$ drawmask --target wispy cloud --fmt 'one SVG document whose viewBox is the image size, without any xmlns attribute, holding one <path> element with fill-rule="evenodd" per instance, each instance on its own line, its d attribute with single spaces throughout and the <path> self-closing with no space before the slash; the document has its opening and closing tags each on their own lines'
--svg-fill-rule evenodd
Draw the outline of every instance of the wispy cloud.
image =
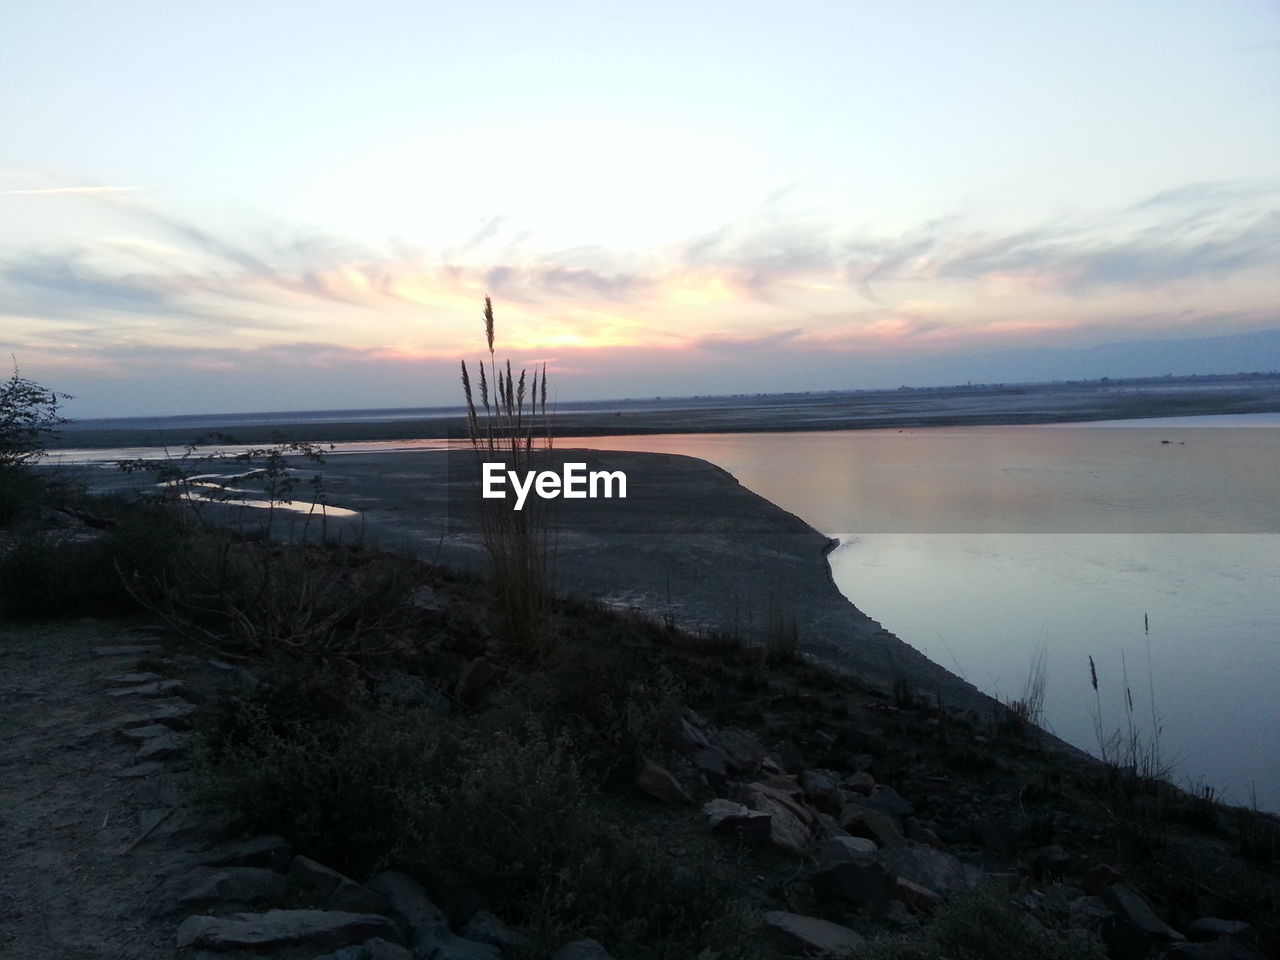
<svg viewBox="0 0 1280 960">
<path fill-rule="evenodd" d="M 0 195 L 9 196 L 75 196 L 94 197 L 119 196 L 132 195 L 143 188 L 136 186 L 62 186 L 54 187 L 19 189 L 11 189 L 0 191 Z"/>
<path fill-rule="evenodd" d="M 372 248 L 326 232 L 302 228 L 261 230 L 252 240 L 212 226 L 198 226 L 140 201 L 117 205 L 111 194 L 88 194 L 86 200 L 119 212 L 120 223 L 100 241 L 0 253 L 0 311 L 18 329 L 75 322 L 97 334 L 84 340 L 104 345 L 127 328 L 130 342 L 162 328 L 168 341 L 216 337 L 233 342 L 326 342 L 382 350 L 384 356 L 424 358 L 455 352 L 474 336 L 474 306 L 486 293 L 507 304 L 525 347 L 687 349 L 742 351 L 856 350 L 891 344 L 955 348 L 969 341 L 1033 336 L 1118 315 L 1118 304 L 1183 305 L 1198 313 L 1268 307 L 1260 278 L 1280 273 L 1280 196 L 1274 186 L 1221 181 L 1166 191 L 1108 215 L 1040 223 L 1015 231 L 980 230 L 956 218 L 939 219 L 897 236 L 879 236 L 767 212 L 654 250 L 624 251 L 589 248 L 515 255 L 501 216 L 486 221 L 459 247 L 437 250 L 400 241 Z M 1249 285 L 1253 301 L 1226 296 Z"/>
</svg>

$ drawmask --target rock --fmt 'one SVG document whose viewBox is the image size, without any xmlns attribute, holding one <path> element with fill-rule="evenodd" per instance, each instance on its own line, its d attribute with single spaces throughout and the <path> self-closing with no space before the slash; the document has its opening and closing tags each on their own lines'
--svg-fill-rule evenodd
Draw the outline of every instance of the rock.
<svg viewBox="0 0 1280 960">
<path fill-rule="evenodd" d="M 173 733 L 170 727 L 155 723 L 123 727 L 117 731 L 118 738 L 136 744 L 143 744 L 157 737 L 169 735 Z"/>
<path fill-rule="evenodd" d="M 313 904 L 345 912 L 386 914 L 390 909 L 390 905 L 382 895 L 309 858 L 297 855 L 289 866 L 288 881 L 290 888 Z"/>
<path fill-rule="evenodd" d="M 186 755 L 190 745 L 190 738 L 185 735 L 174 733 L 167 730 L 164 734 L 147 739 L 137 751 L 136 758 L 140 762 L 177 759 Z"/>
<path fill-rule="evenodd" d="M 184 696 L 190 692 L 182 680 L 162 680 L 108 691 L 106 695 L 117 698 L 137 696 L 141 697 Z"/>
<path fill-rule="evenodd" d="M 722 790 L 727 784 L 729 779 L 728 758 L 726 752 L 718 746 L 711 745 L 700 749 L 692 755 L 692 762 L 701 771 L 713 788 Z"/>
<path fill-rule="evenodd" d="M 869 773 L 863 771 L 854 774 L 845 779 L 844 786 L 851 791 L 866 796 L 870 794 L 876 785 L 874 777 Z"/>
<path fill-rule="evenodd" d="M 104 657 L 123 656 L 139 656 L 153 654 L 161 652 L 163 648 L 159 645 L 153 644 L 128 644 L 93 647 L 94 656 Z"/>
<path fill-rule="evenodd" d="M 799 781 L 806 797 L 817 807 L 828 812 L 838 812 L 840 806 L 838 789 L 834 778 L 829 772 L 820 770 L 806 770 L 801 773 Z"/>
<path fill-rule="evenodd" d="M 897 817 L 911 816 L 914 812 L 914 807 L 891 787 L 885 785 L 877 784 L 862 802 L 872 809 Z"/>
<path fill-rule="evenodd" d="M 714 747 L 712 742 L 701 726 L 686 717 L 681 717 L 679 732 L 681 744 L 685 751 L 695 755 L 699 751 Z M 722 752 L 722 748 L 715 747 Z"/>
<path fill-rule="evenodd" d="M 229 841 L 243 833 L 247 821 L 243 814 L 227 811 L 206 816 L 185 807 L 158 828 L 153 836 L 164 837 L 171 842 L 179 844 L 198 843 L 206 845 Z"/>
<path fill-rule="evenodd" d="M 284 838 L 276 835 L 263 835 L 226 844 L 206 854 L 201 859 L 201 863 L 210 866 L 239 866 L 267 868 L 282 873 L 289 865 L 292 856 L 290 846 Z"/>
<path fill-rule="evenodd" d="M 1084 878 L 1084 891 L 1090 895 L 1098 895 L 1107 887 L 1112 884 L 1122 882 L 1123 876 L 1119 871 L 1107 864 L 1098 864 L 1087 873 Z"/>
<path fill-rule="evenodd" d="M 1187 929 L 1187 934 L 1192 940 L 1205 941 L 1226 937 L 1239 941 L 1245 941 L 1253 936 L 1254 930 L 1250 924 L 1242 921 L 1234 921 L 1211 917 L 1202 917 L 1193 922 Z"/>
<path fill-rule="evenodd" d="M 593 939 L 585 939 L 565 944 L 553 955 L 552 960 L 614 960 L 611 956 L 599 942 Z"/>
<path fill-rule="evenodd" d="M 982 872 L 976 868 L 962 863 L 952 855 L 912 841 L 907 841 L 899 845 L 879 852 L 876 857 L 891 872 L 943 896 L 950 896 L 961 891 L 974 888 L 981 881 Z"/>
<path fill-rule="evenodd" d="M 150 705 L 149 709 L 142 713 L 131 716 L 117 722 L 121 729 L 159 725 L 179 730 L 185 730 L 189 728 L 193 716 L 197 711 L 196 705 L 177 699 L 158 701 Z"/>
<path fill-rule="evenodd" d="M 265 913 L 240 913 L 225 917 L 216 917 L 199 915 L 190 917 L 179 926 L 176 934 L 177 946 L 218 951 L 271 949 L 292 945 L 332 948 L 358 944 L 372 938 L 398 940 L 398 935 L 391 921 L 383 916 L 314 910 L 272 910 Z"/>
<path fill-rule="evenodd" d="M 781 790 L 762 783 L 754 783 L 747 787 L 748 804 L 754 809 L 771 815 L 770 838 L 773 844 L 783 849 L 803 855 L 811 837 L 810 827 L 813 821 L 813 814 Z"/>
<path fill-rule="evenodd" d="M 502 951 L 493 945 L 472 940 L 453 934 L 446 928 L 437 928 L 428 934 L 424 942 L 425 952 L 416 949 L 418 955 L 427 957 L 431 960 L 502 960 Z"/>
<path fill-rule="evenodd" d="M 822 919 L 779 911 L 772 911 L 764 915 L 765 924 L 785 949 L 798 950 L 806 954 L 837 958 L 849 957 L 863 942 L 863 938 L 851 929 Z"/>
<path fill-rule="evenodd" d="M 413 954 L 404 947 L 379 938 L 372 938 L 357 946 L 352 946 L 312 959 L 315 960 L 413 960 Z"/>
<path fill-rule="evenodd" d="M 870 857 L 864 856 L 825 865 L 819 868 L 814 874 L 813 883 L 816 889 L 828 896 L 839 898 L 855 906 L 879 906 L 887 902 L 893 889 L 894 879 L 880 862 Z"/>
<path fill-rule="evenodd" d="M 518 955 L 532 953 L 535 947 L 535 941 L 531 932 L 525 929 L 511 927 L 489 911 L 481 910 L 474 914 L 460 932 L 466 938 L 498 947 L 504 951 L 510 951 Z"/>
<path fill-rule="evenodd" d="M 150 761 L 133 765 L 117 772 L 114 776 L 120 779 L 142 779 L 163 771 L 165 767 L 161 762 Z"/>
<path fill-rule="evenodd" d="M 267 869 L 252 867 L 217 867 L 199 866 L 190 872 L 171 881 L 168 886 L 168 896 L 181 905 L 192 906 L 225 903 L 252 905 L 282 905 L 285 900 L 287 885 L 283 876 Z"/>
<path fill-rule="evenodd" d="M 734 834 L 744 841 L 760 844 L 769 842 L 771 835 L 772 814 L 766 812 L 752 810 L 744 805 L 725 799 L 715 799 L 703 805 L 703 811 L 708 817 L 709 825 L 713 832 Z"/>
<path fill-rule="evenodd" d="M 478 657 L 470 662 L 463 670 L 457 682 L 456 693 L 458 700 L 465 704 L 472 704 L 477 703 L 485 691 L 498 676 L 498 671 L 485 657 Z"/>
<path fill-rule="evenodd" d="M 847 832 L 842 829 L 834 817 L 824 812 L 814 811 L 815 817 L 814 829 L 818 836 L 825 840 L 837 837 L 848 836 Z"/>
<path fill-rule="evenodd" d="M 1112 884 L 1101 895 L 1102 900 L 1118 914 L 1132 923 L 1145 934 L 1155 940 L 1172 941 L 1180 941 L 1185 939 L 1182 935 L 1159 919 L 1144 898 L 1135 889 L 1123 884 Z"/>
<path fill-rule="evenodd" d="M 717 744 L 725 751 L 730 768 L 738 772 L 753 773 L 758 770 L 767 753 L 760 741 L 752 733 L 736 728 L 726 728 L 716 735 Z"/>
<path fill-rule="evenodd" d="M 838 818 L 839 826 L 851 835 L 866 837 L 873 840 L 881 847 L 890 847 L 903 843 L 904 839 L 894 819 L 889 815 L 868 807 L 857 801 L 853 801 L 845 805 Z"/>
<path fill-rule="evenodd" d="M 1197 943 L 1181 942 L 1171 944 L 1164 956 L 1175 960 L 1266 960 L 1263 954 L 1252 948 L 1229 938 L 1222 938 L 1214 941 Z"/>
<path fill-rule="evenodd" d="M 635 786 L 644 793 L 664 803 L 693 803 L 679 782 L 668 770 L 647 758 L 643 758 L 641 769 L 635 780 Z"/>
<path fill-rule="evenodd" d="M 843 836 L 830 838 L 823 849 L 822 863 L 827 864 L 837 863 L 875 854 L 878 848 L 874 841 L 862 837 Z"/>
<path fill-rule="evenodd" d="M 426 948 L 433 940 L 436 933 L 448 930 L 448 920 L 446 915 L 429 897 L 421 885 L 407 875 L 392 871 L 387 871 L 376 876 L 369 882 L 368 887 L 385 898 L 390 907 L 391 915 L 403 924 L 406 934 L 404 938 L 412 948 L 415 955 L 427 955 Z"/>
<path fill-rule="evenodd" d="M 922 885 L 916 883 L 902 876 L 898 876 L 894 880 L 891 895 L 892 897 L 921 912 L 930 912 L 940 906 L 943 901 L 941 896 L 934 891 Z"/>
<path fill-rule="evenodd" d="M 121 675 L 105 678 L 105 682 L 118 685 L 133 685 L 153 682 L 163 680 L 163 676 L 159 674 L 147 672 L 140 672 Z"/>
</svg>

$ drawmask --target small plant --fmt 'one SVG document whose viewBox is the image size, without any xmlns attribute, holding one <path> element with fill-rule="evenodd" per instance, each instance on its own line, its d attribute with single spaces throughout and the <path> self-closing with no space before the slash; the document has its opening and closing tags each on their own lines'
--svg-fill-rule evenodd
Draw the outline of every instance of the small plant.
<svg viewBox="0 0 1280 960">
<path fill-rule="evenodd" d="M 551 643 L 548 522 L 544 500 L 532 498 L 522 510 L 512 510 L 506 501 L 480 500 L 479 517 L 481 537 L 488 558 L 501 635 L 513 651 L 532 660 L 545 656 Z M 486 296 L 483 316 L 489 357 L 487 370 L 483 360 L 478 364 L 480 404 L 476 404 L 469 370 L 464 359 L 461 363 L 461 376 L 466 403 L 469 440 L 478 462 L 503 462 L 506 469 L 522 474 L 529 471 L 538 438 L 549 449 L 546 366 L 514 374 L 509 358 L 504 367 L 497 365 L 494 346 L 495 324 L 491 300 Z"/>
<path fill-rule="evenodd" d="M 1045 652 L 1043 646 L 1032 661 L 1021 697 L 1005 702 L 1006 710 L 1001 716 L 997 725 L 1001 732 L 1019 740 L 1029 738 L 1038 739 L 1042 720 L 1047 679 Z"/>
</svg>

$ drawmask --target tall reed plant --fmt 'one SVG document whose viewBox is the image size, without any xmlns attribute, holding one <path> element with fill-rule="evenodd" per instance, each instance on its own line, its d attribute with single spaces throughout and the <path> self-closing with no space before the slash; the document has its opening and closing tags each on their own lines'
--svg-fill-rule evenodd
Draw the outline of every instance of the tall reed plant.
<svg viewBox="0 0 1280 960">
<path fill-rule="evenodd" d="M 513 510 L 509 500 L 478 499 L 480 535 L 489 561 L 494 603 L 500 636 L 514 652 L 531 660 L 541 659 L 549 652 L 552 641 L 550 606 L 550 552 L 548 507 L 543 499 L 531 496 L 522 510 Z M 479 401 L 477 405 L 470 371 L 464 359 L 461 363 L 461 376 L 466 402 L 469 441 L 476 456 L 477 475 L 483 462 L 497 462 L 521 475 L 529 471 L 537 455 L 550 447 L 546 365 L 515 373 L 509 359 L 498 365 L 495 352 L 495 323 L 491 299 L 486 296 L 483 317 L 489 358 L 478 363 Z"/>
</svg>

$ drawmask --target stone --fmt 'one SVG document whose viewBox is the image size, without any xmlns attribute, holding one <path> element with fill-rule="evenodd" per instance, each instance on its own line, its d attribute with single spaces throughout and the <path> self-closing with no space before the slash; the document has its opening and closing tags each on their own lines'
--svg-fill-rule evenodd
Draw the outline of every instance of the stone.
<svg viewBox="0 0 1280 960">
<path fill-rule="evenodd" d="M 137 696 L 142 697 L 182 696 L 190 692 L 182 680 L 161 680 L 107 691 L 107 695 L 116 698 Z"/>
<path fill-rule="evenodd" d="M 841 836 L 829 839 L 823 848 L 822 861 L 825 864 L 835 863 L 875 854 L 878 848 L 874 841 L 863 837 Z"/>
<path fill-rule="evenodd" d="M 533 953 L 536 944 L 532 933 L 526 929 L 511 927 L 491 912 L 481 909 L 475 913 L 460 932 L 462 936 L 468 939 L 493 945 L 504 951 L 511 951 L 517 955 Z"/>
<path fill-rule="evenodd" d="M 158 653 L 163 649 L 160 645 L 152 644 L 125 644 L 93 647 L 94 656 L 104 657 L 125 656 L 140 656 Z"/>
<path fill-rule="evenodd" d="M 288 881 L 290 888 L 310 903 L 345 912 L 386 914 L 390 909 L 390 905 L 382 895 L 354 881 L 342 874 L 309 858 L 298 856 L 293 858 L 289 868 Z"/>
<path fill-rule="evenodd" d="M 1263 954 L 1244 944 L 1229 938 L 1221 938 L 1215 941 L 1194 943 L 1186 942 L 1179 942 L 1172 944 L 1164 955 L 1171 960 L 1266 960 Z"/>
<path fill-rule="evenodd" d="M 710 745 L 696 751 L 692 756 L 692 762 L 707 779 L 713 788 L 722 789 L 727 785 L 729 778 L 728 758 L 726 752 L 718 746 Z"/>
<path fill-rule="evenodd" d="M 817 918 L 780 911 L 772 911 L 765 914 L 765 925 L 785 949 L 798 950 L 805 954 L 836 958 L 850 957 L 863 942 L 863 938 L 850 928 Z"/>
<path fill-rule="evenodd" d="M 614 960 L 600 942 L 593 939 L 585 939 L 568 943 L 563 946 L 553 955 L 552 960 Z"/>
<path fill-rule="evenodd" d="M 135 759 L 140 762 L 177 759 L 183 757 L 189 752 L 190 740 L 188 736 L 167 731 L 164 734 L 147 739 L 138 749 Z"/>
<path fill-rule="evenodd" d="M 179 926 L 176 935 L 177 946 L 218 951 L 237 950 L 259 951 L 297 945 L 324 948 L 334 948 L 360 944 L 374 937 L 394 941 L 400 939 L 390 919 L 383 916 L 316 910 L 272 910 L 265 913 L 239 913 L 224 917 L 198 915 L 190 917 Z"/>
<path fill-rule="evenodd" d="M 415 952 L 432 960 L 502 960 L 502 951 L 493 945 L 472 940 L 453 934 L 446 928 L 436 928 L 427 934 L 424 940 L 425 952 L 415 948 Z"/>
<path fill-rule="evenodd" d="M 163 680 L 163 676 L 159 674 L 147 672 L 140 672 L 121 675 L 105 678 L 105 682 L 118 685 L 131 685 L 147 683 Z"/>
<path fill-rule="evenodd" d="M 150 761 L 133 765 L 117 772 L 114 776 L 120 779 L 143 779 L 165 770 L 163 763 Z"/>
<path fill-rule="evenodd" d="M 407 948 L 379 938 L 372 938 L 357 946 L 347 947 L 332 953 L 313 958 L 313 960 L 413 960 L 413 955 Z"/>
<path fill-rule="evenodd" d="M 887 870 L 944 896 L 949 896 L 962 891 L 974 888 L 981 881 L 982 873 L 979 869 L 963 863 L 950 854 L 908 840 L 902 844 L 878 852 L 877 857 Z"/>
<path fill-rule="evenodd" d="M 154 723 L 121 728 L 116 732 L 119 738 L 131 743 L 142 744 L 157 737 L 169 735 L 174 732 L 167 726 Z"/>
<path fill-rule="evenodd" d="M 838 818 L 839 826 L 851 835 L 866 837 L 873 840 L 881 847 L 890 847 L 903 843 L 904 839 L 893 817 L 880 811 L 868 807 L 857 801 L 850 801 L 842 810 Z"/>
<path fill-rule="evenodd" d="M 725 751 L 730 768 L 738 772 L 753 773 L 759 769 L 767 753 L 760 741 L 750 732 L 736 728 L 726 728 L 716 735 L 717 744 Z"/>
<path fill-rule="evenodd" d="M 1243 942 L 1253 936 L 1254 930 L 1252 926 L 1246 922 L 1228 920 L 1212 917 L 1202 917 L 1193 922 L 1187 929 L 1187 934 L 1192 940 L 1204 941 L 1227 937 Z"/>
<path fill-rule="evenodd" d="M 715 799 L 703 805 L 703 812 L 707 814 L 709 825 L 714 833 L 730 833 L 747 842 L 762 844 L 769 842 L 771 835 L 772 814 L 766 812 L 753 810 L 744 805 L 727 799 Z"/>
<path fill-rule="evenodd" d="M 842 829 L 834 817 L 827 813 L 820 811 L 815 811 L 815 820 L 814 829 L 818 836 L 824 840 L 842 836 L 848 836 L 847 832 Z"/>
<path fill-rule="evenodd" d="M 267 869 L 252 867 L 217 867 L 199 866 L 190 872 L 171 881 L 167 893 L 178 905 L 193 906 L 226 903 L 253 905 L 280 905 L 284 903 L 287 887 L 284 877 Z"/>
<path fill-rule="evenodd" d="M 897 817 L 911 816 L 914 812 L 914 807 L 891 787 L 881 784 L 877 784 L 862 802 L 867 806 L 875 810 Z"/>
<path fill-rule="evenodd" d="M 695 754 L 699 751 L 713 747 L 711 740 L 700 726 L 683 716 L 680 721 L 679 734 L 682 746 L 687 752 Z"/>
<path fill-rule="evenodd" d="M 473 704 L 478 702 L 485 691 L 499 675 L 497 670 L 485 657 L 478 657 L 470 662 L 463 670 L 457 682 L 456 694 L 459 701 L 465 704 Z"/>
<path fill-rule="evenodd" d="M 154 725 L 160 725 L 179 730 L 185 730 L 190 727 L 191 719 L 197 711 L 197 706 L 179 699 L 158 701 L 150 705 L 148 711 L 128 717 L 117 722 L 119 728 L 124 729 Z"/>
<path fill-rule="evenodd" d="M 893 889 L 894 879 L 880 862 L 873 858 L 864 856 L 821 866 L 814 874 L 813 883 L 816 889 L 829 896 L 841 899 L 855 906 L 880 906 L 887 902 Z"/>
<path fill-rule="evenodd" d="M 677 779 L 666 769 L 648 758 L 643 758 L 640 772 L 636 776 L 635 785 L 640 791 L 664 803 L 689 803 L 693 802 Z"/>
<path fill-rule="evenodd" d="M 428 955 L 427 949 L 437 931 L 448 931 L 448 919 L 445 913 L 431 900 L 422 886 L 410 876 L 394 871 L 387 871 L 377 875 L 369 882 L 368 887 L 385 898 L 390 907 L 390 915 L 398 919 L 405 928 L 405 939 L 416 955 Z"/>
<path fill-rule="evenodd" d="M 263 835 L 242 840 L 233 841 L 205 854 L 201 859 L 201 863 L 211 866 L 236 866 L 259 867 L 282 872 L 288 867 L 292 856 L 290 846 L 284 838 L 277 835 Z"/>
<path fill-rule="evenodd" d="M 891 897 L 921 912 L 930 912 L 942 904 L 943 899 L 937 892 L 901 876 L 894 879 Z"/>
<path fill-rule="evenodd" d="M 870 794 L 876 785 L 874 777 L 869 773 L 862 771 L 845 778 L 844 786 L 852 792 L 866 796 Z"/>
<path fill-rule="evenodd" d="M 799 782 L 807 798 L 817 807 L 828 812 L 838 812 L 840 804 L 839 799 L 839 792 L 834 778 L 829 772 L 820 770 L 805 770 L 800 774 Z"/>
<path fill-rule="evenodd" d="M 1143 897 L 1134 889 L 1124 884 L 1112 884 L 1101 895 L 1102 900 L 1118 914 L 1129 921 L 1146 935 L 1156 940 L 1173 941 L 1185 940 L 1184 936 L 1160 920 Z"/>
<path fill-rule="evenodd" d="M 771 815 L 770 840 L 776 846 L 794 853 L 803 854 L 811 837 L 810 827 L 813 822 L 813 814 L 781 790 L 762 783 L 754 783 L 747 787 L 748 804 L 754 809 Z"/>
</svg>

